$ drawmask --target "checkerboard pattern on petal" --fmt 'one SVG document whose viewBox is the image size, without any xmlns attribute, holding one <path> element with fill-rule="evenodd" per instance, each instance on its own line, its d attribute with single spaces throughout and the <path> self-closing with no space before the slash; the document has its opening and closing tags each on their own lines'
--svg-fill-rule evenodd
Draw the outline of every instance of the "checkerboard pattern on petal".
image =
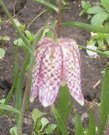
<svg viewBox="0 0 109 135">
<path fill-rule="evenodd" d="M 84 104 L 84 100 L 81 89 L 80 67 L 80 56 L 78 47 L 76 43 L 73 39 L 65 38 L 61 38 L 57 40 L 59 41 L 54 41 L 53 39 L 49 38 L 43 38 L 39 43 L 38 47 L 36 50 L 35 61 L 35 65 L 33 69 L 32 81 L 31 96 L 31 97 L 35 97 L 39 95 L 39 99 L 43 106 L 45 107 L 49 106 L 54 103 L 55 100 L 57 96 L 61 83 L 62 80 L 64 79 L 66 82 L 68 86 L 69 90 L 71 94 L 78 103 L 82 105 Z"/>
</svg>

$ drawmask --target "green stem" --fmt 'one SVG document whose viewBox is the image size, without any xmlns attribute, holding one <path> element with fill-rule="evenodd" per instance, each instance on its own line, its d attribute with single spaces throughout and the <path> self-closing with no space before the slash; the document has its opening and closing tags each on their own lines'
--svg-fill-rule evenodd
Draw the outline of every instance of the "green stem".
<svg viewBox="0 0 109 135">
<path fill-rule="evenodd" d="M 22 114 L 23 116 L 26 108 L 27 102 L 29 100 L 27 100 L 30 94 L 31 84 L 31 71 L 29 71 L 26 84 L 27 84 L 26 87 L 23 99 L 22 108 L 21 110 Z"/>
<path fill-rule="evenodd" d="M 22 82 L 24 82 L 26 70 L 30 59 L 30 55 L 28 54 L 26 57 L 25 61 L 23 65 L 23 67 L 21 72 L 20 77 L 17 84 L 16 95 L 16 108 L 21 111 L 21 115 L 17 117 L 17 124 L 18 132 L 17 130 L 18 134 L 18 135 L 22 135 L 22 131 L 23 121 L 22 106 L 22 93 L 23 85 L 24 83 Z"/>
<path fill-rule="evenodd" d="M 29 73 L 27 81 L 27 84 L 24 95 L 23 100 L 21 112 L 21 115 L 18 116 L 18 122 L 17 120 L 18 130 L 18 135 L 22 135 L 23 119 L 24 113 L 26 108 L 27 102 L 27 98 L 29 97 L 30 91 L 31 82 L 30 79 L 30 73 Z"/>
<path fill-rule="evenodd" d="M 57 14 L 57 34 L 59 38 L 61 35 L 61 30 L 62 26 L 61 28 L 62 24 L 62 20 L 61 9 L 61 0 L 56 1 L 58 2 L 59 12 Z"/>
<path fill-rule="evenodd" d="M 17 123 L 18 127 L 17 125 L 17 131 L 18 135 L 22 135 L 22 127 L 23 119 L 23 115 L 21 114 L 22 115 L 18 115 L 18 119 Z"/>
<path fill-rule="evenodd" d="M 83 46 L 82 45 L 78 45 L 79 47 L 86 50 L 91 50 L 89 51 L 95 52 L 105 57 L 109 57 L 109 53 L 103 52 L 98 50 L 94 50 Z"/>
</svg>

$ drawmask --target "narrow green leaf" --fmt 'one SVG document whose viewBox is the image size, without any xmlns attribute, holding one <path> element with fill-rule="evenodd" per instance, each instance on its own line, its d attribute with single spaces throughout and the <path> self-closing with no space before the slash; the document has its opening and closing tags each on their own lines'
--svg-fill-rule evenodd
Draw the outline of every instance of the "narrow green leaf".
<svg viewBox="0 0 109 135">
<path fill-rule="evenodd" d="M 109 33 L 109 28 L 108 27 L 100 26 L 94 26 L 90 24 L 85 23 L 73 22 L 63 22 L 62 25 L 65 26 L 77 27 L 85 30 L 94 32 L 105 33 Z"/>
<path fill-rule="evenodd" d="M 19 111 L 16 109 L 8 105 L 2 104 L 0 104 L 0 109 L 3 110 L 9 111 L 17 114 L 21 114 L 20 111 Z"/>
<path fill-rule="evenodd" d="M 73 102 L 68 89 L 67 86 L 64 86 L 60 88 L 59 96 L 58 99 L 57 110 L 60 116 L 64 122 L 66 126 L 68 123 L 68 119 L 72 111 L 73 106 Z M 57 129 L 56 134 L 59 135 L 60 135 L 60 132 L 58 126 Z"/>
<path fill-rule="evenodd" d="M 102 135 L 103 133 L 104 128 L 108 118 L 109 110 L 109 106 L 108 102 L 109 98 L 109 71 L 106 69 L 105 68 L 104 75 L 103 85 L 102 88 L 101 95 L 100 110 L 100 115 L 99 128 L 98 129 L 99 135 Z"/>
<path fill-rule="evenodd" d="M 64 123 L 64 122 L 61 118 L 59 114 L 55 108 L 56 107 L 52 106 L 52 111 L 54 116 L 56 120 L 60 130 L 62 134 L 63 135 L 69 135 L 67 129 L 67 128 Z"/>
<path fill-rule="evenodd" d="M 28 65 L 30 60 L 30 56 L 29 53 L 26 57 L 24 62 L 20 73 L 19 72 L 19 76 L 16 86 L 16 102 L 17 100 L 16 104 L 16 108 L 19 110 L 21 110 L 22 104 L 22 92 L 24 85 L 25 75 L 27 68 Z"/>
<path fill-rule="evenodd" d="M 63 121 L 67 124 L 68 123 L 68 119 L 70 114 L 72 110 L 73 105 L 73 101 L 72 100 L 68 89 L 67 86 L 62 86 L 64 87 L 61 87 L 59 95 L 58 100 L 57 110 L 59 114 Z"/>
<path fill-rule="evenodd" d="M 96 135 L 96 125 L 95 118 L 93 112 L 90 112 L 89 125 L 87 133 L 87 135 Z"/>
<path fill-rule="evenodd" d="M 56 6 L 49 2 L 45 0 L 36 0 L 34 1 L 38 2 L 43 5 L 52 9 L 58 13 L 58 8 Z"/>
<path fill-rule="evenodd" d="M 104 7 L 109 14 L 109 0 L 101 0 L 101 3 Z"/>
<path fill-rule="evenodd" d="M 79 114 L 76 112 L 75 113 L 75 135 L 85 135 L 84 132 L 84 131 L 81 121 Z"/>
</svg>

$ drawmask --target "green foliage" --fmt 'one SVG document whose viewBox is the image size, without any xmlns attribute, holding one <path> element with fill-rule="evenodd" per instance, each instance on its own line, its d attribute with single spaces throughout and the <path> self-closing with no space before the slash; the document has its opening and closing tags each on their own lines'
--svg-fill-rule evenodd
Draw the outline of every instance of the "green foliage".
<svg viewBox="0 0 109 135">
<path fill-rule="evenodd" d="M 83 15 L 87 15 L 87 13 L 88 9 L 92 6 L 91 5 L 89 1 L 81 1 L 82 10 L 79 15 L 82 16 Z"/>
<path fill-rule="evenodd" d="M 32 44 L 34 40 L 34 34 L 33 34 L 28 30 L 26 30 L 25 25 L 20 23 L 17 19 L 14 19 L 14 21 L 16 25 L 22 32 L 25 36 L 29 43 Z M 25 45 L 25 43 L 23 39 L 21 38 L 19 38 L 15 40 L 14 39 L 13 44 L 17 46 L 21 46 L 24 47 Z"/>
<path fill-rule="evenodd" d="M 13 135 L 18 135 L 17 131 L 17 127 L 12 127 L 10 130 L 10 134 Z M 23 134 L 21 135 L 25 135 L 27 134 Z"/>
<path fill-rule="evenodd" d="M 45 134 L 51 135 L 56 128 L 56 124 L 50 124 L 46 127 L 45 132 Z"/>
<path fill-rule="evenodd" d="M 36 134 L 41 135 L 46 135 L 44 134 L 49 135 L 53 134 L 53 133 L 56 128 L 56 124 L 50 124 L 48 119 L 43 116 L 47 114 L 40 111 L 36 108 L 37 109 L 34 109 L 32 113 L 32 117 L 34 122 L 33 132 L 31 133 L 34 135 L 38 135 Z"/>
<path fill-rule="evenodd" d="M 91 15 L 91 24 L 94 26 L 104 26 L 104 29 L 106 25 L 108 30 L 109 20 L 109 13 L 107 7 L 108 3 L 109 5 L 109 0 L 102 0 L 100 1 L 102 2 L 97 5 L 93 6 L 88 9 L 86 13 L 89 15 Z M 109 50 L 108 49 L 109 43 L 109 34 L 104 33 L 106 32 L 102 33 L 98 30 L 100 32 L 95 31 L 98 32 L 92 35 L 91 33 L 91 37 L 87 45 L 91 45 L 96 46 L 98 50 L 105 51 Z"/>
<path fill-rule="evenodd" d="M 100 0 L 102 1 L 97 4 L 98 5 L 90 6 L 92 5 L 88 3 L 90 2 L 84 1 L 81 2 L 82 8 L 83 9 L 80 14 L 86 13 L 84 14 L 88 15 L 92 15 L 88 17 L 91 18 L 91 24 L 96 26 L 100 26 L 108 24 L 109 20 L 109 7 L 108 9 L 109 5 L 109 0 Z"/>
<path fill-rule="evenodd" d="M 5 50 L 1 48 L 0 49 L 0 60 L 4 58 L 5 54 Z"/>
<path fill-rule="evenodd" d="M 105 9 L 109 14 L 109 0 L 101 0 L 101 4 Z"/>
<path fill-rule="evenodd" d="M 17 127 L 12 127 L 10 130 L 10 134 L 13 135 L 18 135 L 17 132 Z"/>
<path fill-rule="evenodd" d="M 34 36 L 30 31 L 26 30 L 25 25 L 20 23 L 19 21 L 15 19 L 11 19 L 11 17 L 9 13 L 2 0 L 0 0 L 0 3 L 3 7 L 6 13 L 10 19 L 12 24 L 15 28 L 20 36 L 17 40 L 13 41 L 16 46 L 16 48 L 21 45 L 24 49 L 25 53 L 25 59 L 22 67 L 19 73 L 18 64 L 18 62 L 15 68 L 15 77 L 13 85 L 9 93 L 8 98 L 4 99 L 0 101 L 0 110 L 4 110 L 9 112 L 14 113 L 18 116 L 16 119 L 17 123 L 17 127 L 13 127 L 10 131 L 11 135 L 20 135 L 22 134 L 22 130 L 23 116 L 25 110 L 25 106 L 27 105 L 31 84 L 31 71 L 33 66 L 34 60 L 34 55 L 33 57 L 34 52 L 33 48 L 35 49 L 40 39 L 45 36 L 52 37 L 54 38 L 56 36 L 54 33 L 52 28 L 55 28 L 56 24 L 54 21 L 51 27 L 45 27 L 43 28 Z M 66 87 L 62 87 L 60 93 L 59 98 L 59 102 L 57 106 L 57 111 L 53 105 L 52 110 L 55 120 L 56 118 L 57 125 L 55 124 L 51 124 L 47 118 L 45 117 L 46 113 L 44 113 L 38 110 L 39 109 L 34 109 L 32 113 L 33 122 L 34 122 L 32 135 L 48 135 L 53 134 L 56 128 L 59 129 L 56 135 L 60 135 L 60 131 L 62 135 L 69 135 L 69 133 L 67 127 L 68 119 L 71 113 L 72 109 L 73 103 L 68 92 Z M 92 15 L 91 24 L 82 23 L 76 22 L 65 22 L 61 24 L 64 26 L 68 26 L 81 28 L 90 31 L 96 32 L 98 33 L 97 37 L 93 37 L 94 43 L 97 42 L 99 50 L 101 50 L 101 47 L 102 41 L 109 43 L 109 36 L 108 38 L 109 32 L 108 25 L 104 27 L 104 23 L 106 25 L 109 20 L 109 8 L 108 10 L 109 4 L 109 0 L 101 0 L 101 5 L 91 7 L 91 4 L 88 2 L 82 1 L 82 5 L 83 9 L 82 14 L 87 13 Z M 100 123 L 98 129 L 98 131 L 99 135 L 102 135 L 107 119 L 108 119 L 109 109 L 107 102 L 109 98 L 109 84 L 108 86 L 109 78 L 109 72 L 106 68 L 104 76 L 104 81 L 101 95 L 100 116 Z M 89 125 L 87 129 L 83 128 L 81 120 L 79 115 L 76 111 L 75 114 L 75 135 L 96 135 L 96 124 L 94 115 L 91 111 L 89 121 Z M 56 1 L 52 0 L 53 1 L 47 0 L 49 1 L 41 0 L 34 0 L 37 2 L 53 10 L 54 10 L 57 14 L 59 10 L 56 5 Z M 12 96 L 14 90 L 15 88 L 16 98 L 16 108 L 12 107 L 8 105 L 7 104 Z M 22 97 L 24 81 L 25 81 L 25 76 L 27 73 L 28 70 L 29 72 L 27 80 L 28 82 L 26 88 L 26 92 L 22 102 Z M 4 51 L 2 48 L 0 56 L 0 59 L 4 57 Z M 104 52 L 104 53 L 97 51 L 100 53 L 109 56 L 109 52 Z M 6 42 L 7 38 L 5 37 L 1 37 L 1 40 L 5 40 Z M 65 2 L 66 1 L 62 0 L 64 6 Z M 17 55 L 19 55 L 17 50 L 16 56 Z"/>
<path fill-rule="evenodd" d="M 0 41 L 10 41 L 10 37 L 5 35 L 6 36 L 0 36 Z"/>
<path fill-rule="evenodd" d="M 92 25 L 101 26 L 107 24 L 108 21 L 109 23 L 109 8 L 107 8 L 109 5 L 109 1 L 107 0 L 101 0 L 101 3 L 97 4 L 99 5 L 92 6 L 87 9 L 86 14 L 91 15 L 91 23 Z M 86 3 L 85 0 L 84 3 Z M 83 6 L 82 8 L 84 9 Z"/>
<path fill-rule="evenodd" d="M 33 120 L 36 122 L 38 118 L 42 117 L 43 116 L 47 114 L 42 112 L 41 111 L 36 108 L 36 109 L 33 110 L 32 115 Z"/>
<path fill-rule="evenodd" d="M 91 37 L 88 42 L 87 45 L 88 46 L 89 45 L 96 46 L 98 50 L 106 52 L 107 50 L 108 52 L 109 42 L 109 34 L 97 33 L 91 33 Z"/>
</svg>

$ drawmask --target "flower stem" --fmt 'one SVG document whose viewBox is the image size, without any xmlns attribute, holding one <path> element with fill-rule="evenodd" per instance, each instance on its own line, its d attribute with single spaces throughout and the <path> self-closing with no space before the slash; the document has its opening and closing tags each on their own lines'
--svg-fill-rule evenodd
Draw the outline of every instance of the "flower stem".
<svg viewBox="0 0 109 135">
<path fill-rule="evenodd" d="M 56 1 L 58 2 L 58 5 L 59 11 L 57 15 L 57 34 L 59 38 L 61 35 L 61 30 L 62 24 L 62 20 L 61 7 L 61 0 Z"/>
<path fill-rule="evenodd" d="M 23 119 L 23 115 L 22 114 L 18 116 L 17 124 L 18 126 L 17 127 L 17 131 L 18 135 L 22 135 L 22 129 Z"/>
</svg>

